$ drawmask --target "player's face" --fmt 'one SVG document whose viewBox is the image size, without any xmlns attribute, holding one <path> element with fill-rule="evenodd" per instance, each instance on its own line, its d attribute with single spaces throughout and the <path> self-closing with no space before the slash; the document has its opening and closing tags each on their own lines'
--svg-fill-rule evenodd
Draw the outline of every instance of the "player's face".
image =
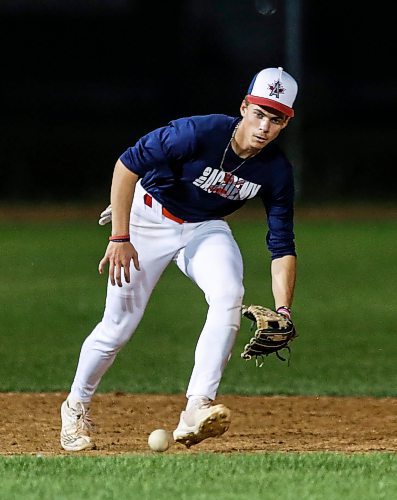
<svg viewBox="0 0 397 500">
<path fill-rule="evenodd" d="M 282 129 L 286 127 L 289 119 L 283 114 L 270 108 L 248 103 L 244 100 L 240 109 L 243 119 L 239 127 L 244 132 L 244 140 L 246 147 L 258 150 L 263 148 L 272 141 L 277 138 Z"/>
</svg>

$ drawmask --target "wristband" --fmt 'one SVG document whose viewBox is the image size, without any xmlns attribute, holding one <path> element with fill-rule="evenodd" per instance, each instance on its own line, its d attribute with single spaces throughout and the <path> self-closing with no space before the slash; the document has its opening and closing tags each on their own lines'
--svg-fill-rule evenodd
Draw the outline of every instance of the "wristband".
<svg viewBox="0 0 397 500">
<path fill-rule="evenodd" d="M 282 314 L 286 316 L 290 319 L 292 314 L 291 308 L 290 308 L 286 306 L 280 306 L 276 311 L 277 313 Z"/>
<path fill-rule="evenodd" d="M 109 241 L 114 242 L 119 242 L 121 243 L 126 242 L 130 242 L 130 235 L 128 234 L 124 235 L 113 235 L 109 236 Z"/>
</svg>

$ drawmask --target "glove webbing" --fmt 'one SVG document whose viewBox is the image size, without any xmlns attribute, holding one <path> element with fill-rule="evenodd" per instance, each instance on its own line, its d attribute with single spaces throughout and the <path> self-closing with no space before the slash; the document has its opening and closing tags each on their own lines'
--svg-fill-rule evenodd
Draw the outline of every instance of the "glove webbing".
<svg viewBox="0 0 397 500">
<path fill-rule="evenodd" d="M 286 349 L 288 352 L 288 358 L 286 358 L 282 357 L 279 353 L 279 351 L 275 351 L 275 356 L 282 361 L 287 361 L 287 366 L 290 367 L 291 351 L 289 344 L 282 349 Z M 263 355 L 257 355 L 255 361 L 255 365 L 260 368 L 262 367 L 265 361 L 265 356 Z M 253 321 L 252 319 L 250 330 L 251 332 L 255 330 L 257 325 L 255 318 Z M 259 361 L 259 358 L 261 358 L 261 361 Z"/>
</svg>

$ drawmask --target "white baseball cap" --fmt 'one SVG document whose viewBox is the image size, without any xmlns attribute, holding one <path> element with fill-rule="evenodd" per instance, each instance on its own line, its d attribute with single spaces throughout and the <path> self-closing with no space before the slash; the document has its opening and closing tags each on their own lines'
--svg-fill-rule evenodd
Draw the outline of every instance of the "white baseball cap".
<svg viewBox="0 0 397 500">
<path fill-rule="evenodd" d="M 249 103 L 266 106 L 280 111 L 289 117 L 294 117 L 293 104 L 297 95 L 298 87 L 296 80 L 291 75 L 284 71 L 282 67 L 270 68 L 264 69 L 257 73 L 250 84 L 246 98 Z"/>
</svg>

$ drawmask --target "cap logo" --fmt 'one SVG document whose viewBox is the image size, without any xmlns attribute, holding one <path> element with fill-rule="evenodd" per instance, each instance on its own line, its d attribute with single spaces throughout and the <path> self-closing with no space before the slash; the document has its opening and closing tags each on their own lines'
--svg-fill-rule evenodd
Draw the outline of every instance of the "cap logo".
<svg viewBox="0 0 397 500">
<path fill-rule="evenodd" d="M 285 88 L 284 88 L 279 80 L 278 80 L 273 83 L 274 84 L 269 84 L 268 86 L 270 90 L 269 97 L 271 96 L 275 96 L 278 100 L 280 98 L 280 94 L 282 94 L 285 92 Z"/>
</svg>

